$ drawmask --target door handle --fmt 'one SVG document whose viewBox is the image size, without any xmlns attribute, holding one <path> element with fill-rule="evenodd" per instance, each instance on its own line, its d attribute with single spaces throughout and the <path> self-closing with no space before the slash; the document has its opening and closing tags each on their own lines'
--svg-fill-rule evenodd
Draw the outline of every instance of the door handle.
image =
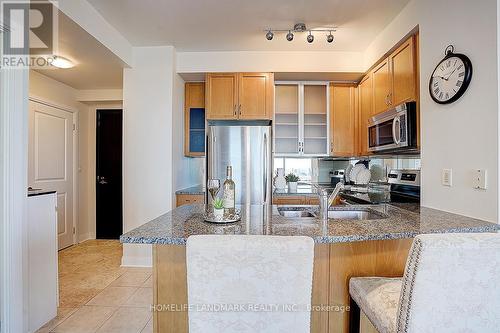
<svg viewBox="0 0 500 333">
<path fill-rule="evenodd" d="M 397 145 L 399 145 L 401 141 L 400 128 L 400 126 L 401 122 L 399 117 L 395 117 L 393 121 L 392 128 L 392 132 L 394 143 Z"/>
<path fill-rule="evenodd" d="M 267 199 L 268 177 L 267 173 L 268 171 L 268 149 L 267 144 L 268 146 L 267 139 L 267 135 L 268 134 L 264 133 L 263 144 L 264 156 L 263 160 L 264 176 L 263 183 L 264 187 L 263 190 L 264 194 L 263 201 L 264 204 L 267 203 Z"/>
<path fill-rule="evenodd" d="M 101 176 L 98 176 L 98 183 L 102 185 L 108 184 L 108 182 L 105 177 Z"/>
</svg>

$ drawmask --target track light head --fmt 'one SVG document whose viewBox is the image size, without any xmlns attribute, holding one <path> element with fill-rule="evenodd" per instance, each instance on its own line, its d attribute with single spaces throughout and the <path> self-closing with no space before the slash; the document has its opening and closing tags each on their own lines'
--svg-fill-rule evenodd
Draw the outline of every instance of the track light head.
<svg viewBox="0 0 500 333">
<path fill-rule="evenodd" d="M 334 37 L 331 33 L 331 31 L 328 36 L 327 34 L 327 41 L 328 43 L 332 43 L 334 41 Z"/>
<path fill-rule="evenodd" d="M 274 35 L 272 31 L 270 29 L 266 34 L 266 39 L 270 41 L 271 40 L 273 39 Z"/>
<path fill-rule="evenodd" d="M 312 31 L 309 31 L 309 35 L 307 37 L 307 41 L 308 43 L 312 43 L 314 41 L 314 37 L 311 32 Z"/>
<path fill-rule="evenodd" d="M 293 33 L 290 31 L 289 31 L 286 36 L 287 41 L 292 41 L 294 37 Z"/>
</svg>

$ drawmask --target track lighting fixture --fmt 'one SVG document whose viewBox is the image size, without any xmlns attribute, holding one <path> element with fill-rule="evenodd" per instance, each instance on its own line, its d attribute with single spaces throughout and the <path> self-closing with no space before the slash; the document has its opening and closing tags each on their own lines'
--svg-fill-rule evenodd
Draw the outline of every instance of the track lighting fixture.
<svg viewBox="0 0 500 333">
<path fill-rule="evenodd" d="M 308 43 L 312 43 L 314 41 L 314 37 L 311 32 L 312 31 L 309 31 L 309 35 L 307 37 L 307 41 Z"/>
<path fill-rule="evenodd" d="M 327 41 L 328 43 L 332 43 L 334 41 L 334 37 L 330 31 L 329 34 L 327 36 Z"/>
<path fill-rule="evenodd" d="M 313 32 L 328 32 L 327 39 L 327 43 L 331 43 L 335 40 L 332 32 L 335 32 L 337 28 L 335 27 L 316 29 L 308 29 L 304 23 L 298 23 L 294 25 L 293 29 L 272 29 L 270 28 L 265 30 L 266 34 L 266 39 L 270 41 L 274 38 L 274 33 L 279 32 L 286 32 L 286 40 L 291 42 L 294 38 L 294 33 L 301 33 L 308 32 L 306 39 L 308 43 L 313 43 L 314 39 Z"/>
<path fill-rule="evenodd" d="M 272 31 L 270 29 L 266 34 L 266 39 L 270 41 L 271 40 L 273 39 L 274 35 Z"/>
</svg>

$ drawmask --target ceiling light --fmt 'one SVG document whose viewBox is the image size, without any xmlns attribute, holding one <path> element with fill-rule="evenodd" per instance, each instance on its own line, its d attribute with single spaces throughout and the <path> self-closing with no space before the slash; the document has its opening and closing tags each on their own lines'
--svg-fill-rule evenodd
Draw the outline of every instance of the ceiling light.
<svg viewBox="0 0 500 333">
<path fill-rule="evenodd" d="M 270 41 L 273 40 L 274 34 L 277 32 L 282 33 L 286 33 L 286 40 L 291 42 L 294 38 L 294 33 L 300 33 L 309 32 L 306 39 L 308 43 L 313 43 L 314 37 L 313 32 L 328 32 L 327 39 L 327 43 L 333 43 L 334 39 L 332 32 L 336 32 L 337 27 L 329 27 L 314 29 L 307 29 L 305 23 L 295 23 L 292 29 L 274 29 L 270 28 L 263 31 L 267 32 L 265 33 L 266 39 Z"/>
<path fill-rule="evenodd" d="M 312 31 L 309 31 L 309 35 L 307 37 L 307 41 L 308 43 L 312 43 L 314 41 L 314 37 L 311 32 Z"/>
<path fill-rule="evenodd" d="M 51 61 L 50 64 L 55 67 L 63 69 L 66 69 L 74 67 L 75 65 L 72 61 L 64 57 L 58 56 L 53 56 Z"/>
<path fill-rule="evenodd" d="M 327 34 L 327 41 L 328 43 L 332 43 L 334 41 L 334 37 L 331 33 L 331 31 L 328 36 Z"/>
</svg>

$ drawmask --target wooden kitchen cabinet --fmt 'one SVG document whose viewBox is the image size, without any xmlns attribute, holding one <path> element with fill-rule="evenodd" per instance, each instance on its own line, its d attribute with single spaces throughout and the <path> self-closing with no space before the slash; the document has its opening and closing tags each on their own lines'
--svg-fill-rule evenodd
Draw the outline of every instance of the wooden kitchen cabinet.
<svg viewBox="0 0 500 333">
<path fill-rule="evenodd" d="M 285 196 L 275 196 L 272 201 L 274 205 L 319 205 L 319 198 L 315 196 L 293 195 L 289 195 Z"/>
<path fill-rule="evenodd" d="M 378 114 L 405 102 L 416 100 L 417 92 L 415 42 L 415 37 L 411 36 L 398 47 L 386 58 L 376 65 L 370 74 L 373 81 L 373 114 Z"/>
<path fill-rule="evenodd" d="M 306 197 L 304 196 L 297 195 L 297 196 L 288 195 L 286 196 L 275 196 L 272 201 L 274 205 L 306 205 L 307 203 Z"/>
<path fill-rule="evenodd" d="M 199 203 L 204 203 L 204 195 L 200 194 L 176 194 L 176 206 L 178 207 L 183 205 L 187 205 Z"/>
<path fill-rule="evenodd" d="M 373 80 L 373 109 L 374 115 L 385 111 L 391 106 L 390 102 L 391 86 L 391 76 L 389 63 L 389 59 L 387 58 L 375 67 L 371 73 Z"/>
<path fill-rule="evenodd" d="M 238 76 L 239 90 L 238 88 L 239 96 L 238 113 L 239 119 L 250 120 L 272 119 L 272 115 L 274 102 L 274 75 L 271 73 L 240 73 Z"/>
<path fill-rule="evenodd" d="M 359 101 L 359 108 L 358 115 L 359 113 L 358 128 L 358 149 L 359 155 L 365 155 L 369 154 L 368 149 L 368 123 L 369 119 L 373 114 L 373 102 L 372 104 L 373 82 L 372 75 L 369 74 L 363 78 L 358 87 Z"/>
<path fill-rule="evenodd" d="M 331 112 L 330 123 L 330 155 L 335 156 L 343 157 L 355 155 L 356 149 L 356 120 L 356 102 L 357 90 L 355 85 L 350 84 L 332 83 L 330 86 L 330 108 Z"/>
<path fill-rule="evenodd" d="M 272 117 L 274 102 L 274 75 L 271 73 L 211 73 L 206 75 L 206 99 L 207 119 L 212 120 L 258 120 L 271 119 Z"/>
<path fill-rule="evenodd" d="M 408 101 L 412 101 L 416 99 L 416 75 L 415 46 L 414 37 L 412 36 L 394 51 L 389 57 L 389 62 L 390 66 L 392 91 L 390 95 L 391 101 L 390 99 L 391 105 L 396 106 Z"/>
<path fill-rule="evenodd" d="M 185 85 L 185 109 L 184 134 L 185 138 L 184 143 L 184 154 L 188 157 L 200 157 L 205 155 L 205 82 L 187 82 Z"/>
<path fill-rule="evenodd" d="M 215 119 L 219 120 L 232 119 L 237 119 L 238 93 L 238 74 L 234 73 L 222 73 L 218 74 L 207 74 L 206 79 L 206 105 L 207 119 Z"/>
</svg>

